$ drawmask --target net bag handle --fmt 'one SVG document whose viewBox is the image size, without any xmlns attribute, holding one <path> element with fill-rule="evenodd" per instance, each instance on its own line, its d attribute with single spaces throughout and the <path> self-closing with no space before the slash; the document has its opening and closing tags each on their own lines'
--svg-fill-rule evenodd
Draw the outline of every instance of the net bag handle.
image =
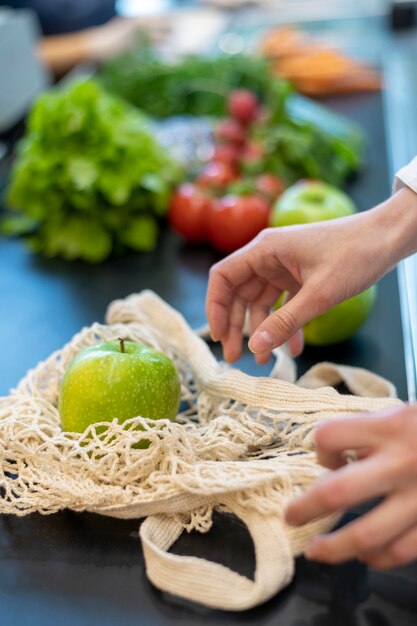
<svg viewBox="0 0 417 626">
<path fill-rule="evenodd" d="M 213 608 L 234 611 L 240 611 L 248 609 L 266 601 L 290 583 L 294 573 L 294 558 L 284 523 L 279 515 L 262 515 L 253 509 L 243 508 L 235 502 L 228 500 L 227 508 L 244 522 L 253 541 L 255 551 L 256 565 L 254 581 L 221 564 L 194 556 L 181 556 L 167 552 L 183 532 L 183 526 L 177 517 L 158 514 L 147 518 L 141 526 L 139 533 L 142 544 L 148 578 L 158 589 Z"/>
</svg>

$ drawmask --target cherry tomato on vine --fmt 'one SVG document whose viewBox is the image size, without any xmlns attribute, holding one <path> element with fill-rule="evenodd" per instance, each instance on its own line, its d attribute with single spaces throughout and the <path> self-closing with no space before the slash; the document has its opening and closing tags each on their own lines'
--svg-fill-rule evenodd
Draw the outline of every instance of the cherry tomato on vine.
<svg viewBox="0 0 417 626">
<path fill-rule="evenodd" d="M 260 112 L 260 103 L 256 94 L 251 91 L 244 89 L 237 90 L 234 90 L 230 95 L 228 101 L 228 111 L 230 115 L 244 125 L 250 124 L 258 119 Z"/>
<path fill-rule="evenodd" d="M 226 118 L 220 121 L 219 121 L 214 130 L 214 134 L 216 141 L 223 143 L 230 143 L 234 145 L 240 146 L 244 144 L 246 140 L 246 130 L 238 121 L 232 118 Z"/>
<path fill-rule="evenodd" d="M 264 196 L 265 196 L 267 200 L 272 201 L 276 200 L 283 192 L 285 189 L 285 184 L 283 180 L 279 177 L 273 174 L 269 174 L 265 173 L 267 174 L 262 174 L 256 178 L 255 182 L 256 190 Z"/>
<path fill-rule="evenodd" d="M 237 178 L 237 173 L 235 169 L 226 163 L 222 162 L 209 162 L 203 169 L 197 178 L 196 181 L 199 186 L 209 188 L 225 188 Z"/>
<path fill-rule="evenodd" d="M 225 143 L 215 146 L 213 155 L 210 160 L 212 162 L 219 162 L 224 163 L 228 165 L 233 168 L 237 167 L 239 162 L 241 150 L 237 146 L 230 144 Z"/>
</svg>

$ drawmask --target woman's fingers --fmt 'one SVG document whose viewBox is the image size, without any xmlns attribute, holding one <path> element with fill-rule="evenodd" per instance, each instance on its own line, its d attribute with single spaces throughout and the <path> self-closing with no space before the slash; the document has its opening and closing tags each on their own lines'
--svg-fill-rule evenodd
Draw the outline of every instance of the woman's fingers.
<svg viewBox="0 0 417 626">
<path fill-rule="evenodd" d="M 251 302 L 259 303 L 259 309 L 264 312 L 265 318 L 269 313 L 271 302 L 275 303 L 277 290 L 274 286 L 269 284 L 265 285 L 264 281 L 254 274 L 244 283 L 235 290 L 229 309 L 229 314 L 227 324 L 227 328 L 221 339 L 224 353 L 225 360 L 231 362 L 235 361 L 241 356 L 242 348 L 243 331 L 247 309 Z"/>
<path fill-rule="evenodd" d="M 219 341 L 224 335 L 227 330 L 229 318 L 229 310 L 232 302 L 233 294 L 231 286 L 226 287 L 226 283 L 222 280 L 221 281 L 216 277 L 215 281 L 213 281 L 213 285 L 208 292 L 208 297 L 206 301 L 206 316 L 209 322 L 211 338 L 215 341 Z"/>
<path fill-rule="evenodd" d="M 398 407 L 395 407 L 373 413 L 367 413 L 357 414 L 353 416 L 329 420 L 321 424 L 315 429 L 314 436 L 317 449 L 319 451 L 331 453 L 339 453 L 349 450 L 356 450 L 364 448 L 375 448 L 379 446 L 381 439 L 385 434 L 387 424 L 404 411 Z"/>
<path fill-rule="evenodd" d="M 362 454 L 363 449 L 370 451 L 379 443 L 379 439 L 375 429 L 375 417 L 367 414 L 362 414 L 349 417 L 336 419 L 325 422 L 317 427 L 314 432 L 314 436 L 318 461 L 321 465 L 330 469 L 334 470 L 346 464 L 347 460 L 347 451 L 354 451 L 355 455 L 360 454 L 360 458 L 366 455 Z"/>
<path fill-rule="evenodd" d="M 302 352 L 304 348 L 304 337 L 303 330 L 299 328 L 293 336 L 289 338 L 288 343 L 291 355 L 295 357 L 299 356 Z M 299 288 L 287 291 L 285 294 L 284 300 L 281 306 L 283 306 L 289 302 L 298 292 Z"/>
<path fill-rule="evenodd" d="M 416 451 L 414 442 L 417 434 L 416 407 L 405 406 L 389 409 L 372 415 L 368 414 L 330 421 L 318 427 L 315 434 L 318 458 L 321 463 L 336 470 L 317 482 L 302 495 L 288 505 L 286 516 L 287 522 L 298 526 L 330 513 L 341 512 L 379 496 L 385 496 L 384 502 L 360 519 L 333 533 L 313 538 L 307 549 L 306 557 L 331 563 L 340 562 L 356 557 L 374 566 L 382 569 L 408 562 L 417 556 L 417 548 L 413 550 L 411 541 L 417 542 L 417 533 L 410 534 L 417 523 Z M 357 459 L 364 459 L 341 467 L 348 451 L 353 451 Z"/>
<path fill-rule="evenodd" d="M 304 346 L 304 338 L 303 331 L 300 329 L 290 338 L 288 343 L 290 350 L 292 356 L 295 357 L 299 356 L 303 352 Z"/>
<path fill-rule="evenodd" d="M 357 461 L 368 457 L 374 450 L 370 447 L 364 447 L 362 448 L 357 448 L 354 450 L 346 450 L 334 452 L 323 450 L 319 448 L 317 450 L 317 456 L 319 464 L 329 469 L 334 470 L 338 469 L 346 465 L 349 459 Z"/>
<path fill-rule="evenodd" d="M 358 559 L 376 569 L 383 570 L 400 566 L 417 559 L 417 519 L 412 529 L 397 538 L 388 545 L 386 545 L 380 550 L 371 552 L 367 551 L 362 554 L 360 553 Z M 397 520 L 395 517 L 392 522 L 394 526 Z M 415 492 L 412 497 L 415 498 Z"/>
<path fill-rule="evenodd" d="M 268 282 L 263 288 L 261 292 L 256 299 L 253 300 L 250 305 L 250 325 L 249 334 L 251 338 L 256 330 L 264 321 L 270 315 L 271 309 L 275 304 L 281 295 L 281 290 L 276 286 Z M 255 357 L 256 362 L 260 365 L 267 363 L 271 356 L 271 351 L 268 350 L 263 353 L 257 354 Z"/>
<path fill-rule="evenodd" d="M 281 294 L 281 289 L 270 282 L 263 285 L 262 289 L 255 299 L 254 297 L 250 303 L 250 336 L 252 336 L 256 330 L 269 315 L 273 306 L 275 305 Z"/>
<path fill-rule="evenodd" d="M 286 513 L 286 519 L 289 524 L 299 526 L 319 517 L 332 513 L 345 511 L 351 507 L 380 496 L 392 491 L 403 468 L 401 458 L 390 458 L 385 455 L 379 454 L 368 458 L 363 461 L 352 463 L 318 481 L 302 495 L 298 497 L 289 504 Z"/>
<path fill-rule="evenodd" d="M 306 554 L 308 558 L 329 563 L 336 563 L 355 558 L 362 554 L 376 553 L 400 537 L 417 523 L 417 502 L 414 492 L 411 497 L 403 492 L 399 492 L 389 497 L 368 513 L 355 521 L 350 523 L 338 530 L 323 536 L 315 536 L 307 546 Z"/>
<path fill-rule="evenodd" d="M 393 407 L 373 413 L 358 414 L 353 416 L 329 420 L 319 425 L 315 430 L 314 435 L 318 459 L 320 464 L 330 469 L 336 469 L 346 463 L 346 452 L 354 451 L 356 459 L 363 458 L 403 435 L 407 426 L 412 426 L 415 420 L 415 410 L 407 406 L 402 407 Z"/>
<path fill-rule="evenodd" d="M 222 338 L 223 351 L 225 360 L 229 362 L 234 362 L 241 356 L 242 350 L 243 329 L 247 307 L 247 302 L 238 295 L 235 295 L 231 306 L 227 332 Z"/>
<path fill-rule="evenodd" d="M 304 324 L 318 314 L 314 301 L 314 297 L 306 287 L 302 287 L 295 296 L 291 299 L 283 306 L 273 313 L 257 328 L 256 333 L 250 338 L 249 347 L 255 354 L 265 352 L 281 345 L 290 339 L 296 332 L 302 328 Z"/>
<path fill-rule="evenodd" d="M 212 338 L 216 341 L 220 340 L 228 330 L 230 308 L 236 291 L 239 287 L 253 278 L 254 273 L 248 261 L 246 249 L 242 249 L 216 264 L 210 269 L 206 300 L 206 314 L 210 327 Z"/>
</svg>

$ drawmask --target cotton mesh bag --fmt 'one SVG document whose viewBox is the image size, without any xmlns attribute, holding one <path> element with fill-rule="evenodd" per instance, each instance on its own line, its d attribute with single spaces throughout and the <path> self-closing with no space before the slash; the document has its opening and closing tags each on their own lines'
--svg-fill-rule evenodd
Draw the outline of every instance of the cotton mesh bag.
<svg viewBox="0 0 417 626">
<path fill-rule="evenodd" d="M 183 317 L 152 292 L 146 291 L 112 303 L 107 311 L 106 324 L 95 324 L 77 334 L 69 343 L 32 369 L 8 396 L 0 399 L 0 512 L 21 516 L 34 512 L 49 514 L 65 509 L 91 512 L 118 518 L 146 518 L 139 529 L 148 578 L 160 589 L 211 607 L 239 612 L 264 602 L 289 584 L 293 576 L 295 556 L 301 554 L 311 536 L 329 530 L 337 519 L 332 515 L 297 528 L 286 526 L 283 515 L 287 502 L 325 472 L 316 461 L 311 431 L 321 420 L 362 411 L 372 411 L 399 404 L 393 385 L 366 371 L 320 363 L 296 384 L 275 376 L 294 377 L 292 365 L 282 353 L 271 378 L 251 376 L 217 361 L 204 340 L 188 326 Z M 62 432 L 57 408 L 60 383 L 68 363 L 79 351 L 97 342 L 114 340 L 120 337 L 150 346 L 173 358 L 181 378 L 181 407 L 175 422 L 136 417 L 125 422 L 97 423 L 82 433 Z M 257 564 L 252 580 L 222 565 L 201 558 L 176 555 L 168 551 L 183 531 L 208 532 L 214 510 L 234 514 L 244 522 L 253 540 Z M 343 380 L 355 395 L 341 395 L 331 386 Z M 144 437 L 151 442 L 147 450 L 134 446 Z"/>
</svg>

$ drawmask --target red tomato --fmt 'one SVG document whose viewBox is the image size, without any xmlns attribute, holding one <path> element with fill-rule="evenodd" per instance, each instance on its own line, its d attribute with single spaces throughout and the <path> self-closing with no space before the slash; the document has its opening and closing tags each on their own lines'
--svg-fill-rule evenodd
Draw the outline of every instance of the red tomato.
<svg viewBox="0 0 417 626">
<path fill-rule="evenodd" d="M 239 146 L 243 145 L 246 139 L 246 134 L 245 130 L 242 126 L 237 120 L 230 118 L 225 119 L 220 121 L 214 129 L 214 133 L 216 140 L 226 143 L 231 143 L 235 145 Z"/>
<path fill-rule="evenodd" d="M 256 94 L 248 90 L 242 89 L 233 91 L 230 96 L 228 102 L 228 111 L 230 115 L 244 125 L 248 125 L 258 119 L 260 112 L 260 104 Z"/>
<path fill-rule="evenodd" d="M 236 168 L 238 164 L 240 155 L 240 150 L 235 145 L 231 144 L 220 144 L 215 147 L 213 155 L 211 159 L 212 162 L 220 162 L 225 163 L 233 168 Z"/>
<path fill-rule="evenodd" d="M 227 186 L 237 178 L 236 170 L 226 163 L 220 162 L 212 162 L 207 164 L 197 178 L 196 181 L 200 186 L 208 188 L 221 188 Z"/>
<path fill-rule="evenodd" d="M 206 214 L 211 211 L 212 199 L 208 196 L 200 189 L 192 183 L 184 183 L 174 193 L 171 199 L 168 215 L 168 219 L 171 226 L 174 230 L 188 241 L 192 243 L 196 243 L 203 242 L 206 238 Z"/>
<path fill-rule="evenodd" d="M 283 192 L 285 189 L 285 184 L 283 180 L 277 176 L 273 174 L 262 174 L 256 178 L 255 185 L 256 183 L 256 190 L 267 198 L 267 200 L 272 201 L 276 200 Z"/>
<path fill-rule="evenodd" d="M 243 246 L 256 236 L 261 230 L 267 227 L 270 209 L 269 205 L 265 199 L 256 195 L 240 195 L 229 194 L 213 203 L 211 210 L 207 214 L 207 234 L 209 242 L 217 249 L 222 252 L 229 253 Z"/>
</svg>

